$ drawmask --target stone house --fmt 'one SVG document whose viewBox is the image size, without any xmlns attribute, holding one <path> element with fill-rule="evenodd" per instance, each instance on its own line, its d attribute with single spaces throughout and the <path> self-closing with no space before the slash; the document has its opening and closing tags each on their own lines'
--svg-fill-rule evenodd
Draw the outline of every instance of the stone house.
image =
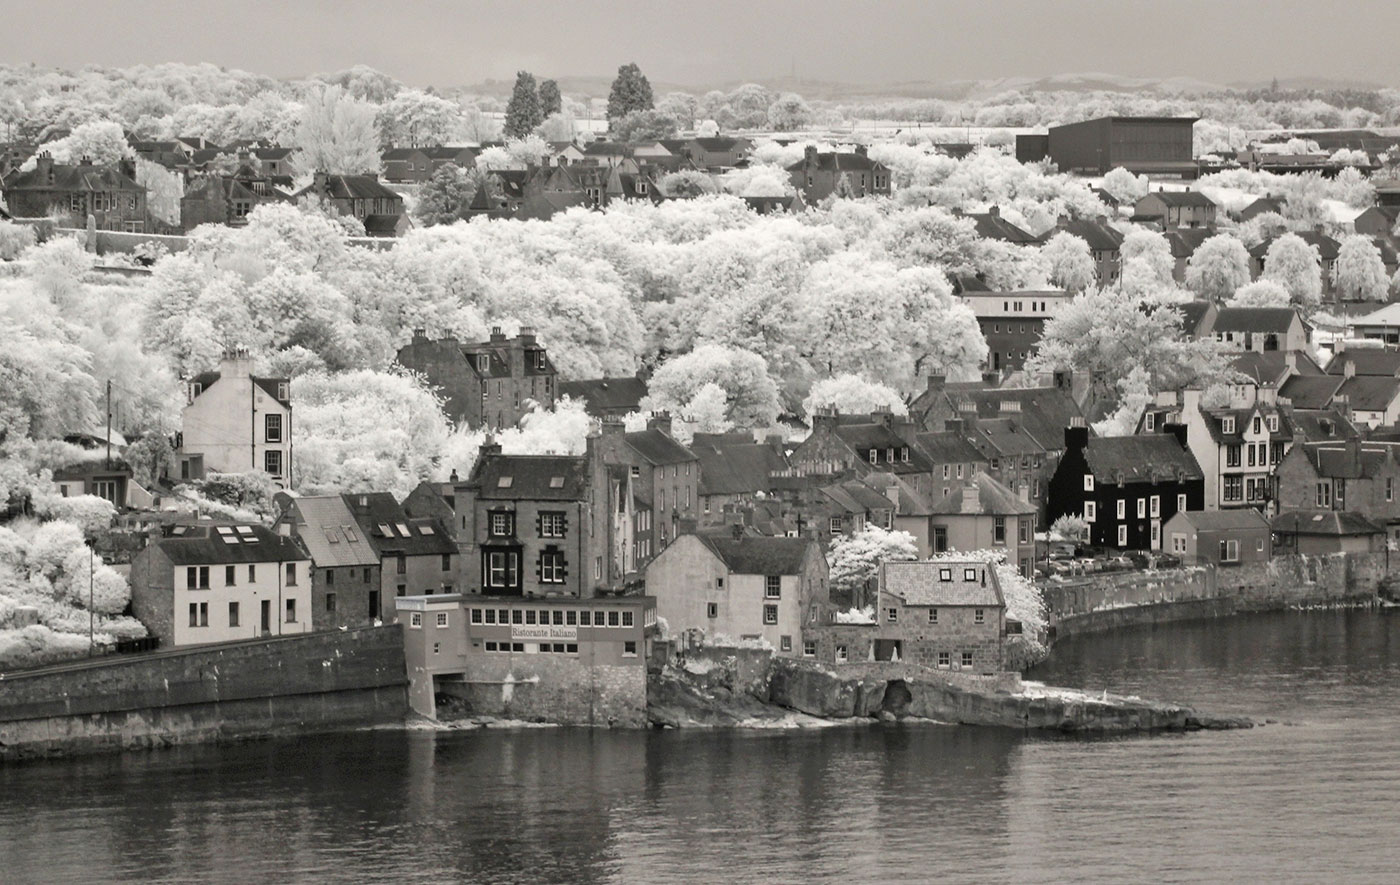
<svg viewBox="0 0 1400 885">
<path fill-rule="evenodd" d="M 1216 312 L 1209 325 L 1201 330 L 1201 337 L 1212 336 L 1223 345 L 1225 350 L 1235 350 L 1247 352 L 1290 351 L 1308 351 L 1309 328 L 1293 308 L 1246 307 L 1222 307 Z"/>
<path fill-rule="evenodd" d="M 1358 513 L 1347 511 L 1302 510 L 1281 512 L 1271 519 L 1272 532 L 1278 539 L 1277 548 L 1282 551 L 1315 556 L 1324 556 L 1339 553 L 1368 553 L 1386 549 L 1387 537 L 1385 529 Z"/>
<path fill-rule="evenodd" d="M 820 408 L 812 417 L 812 433 L 788 455 L 791 463 L 800 473 L 812 475 L 837 475 L 848 472 L 860 479 L 877 472 L 893 473 L 926 498 L 931 494 L 933 465 L 915 442 L 915 425 L 907 418 L 884 411 L 873 414 L 866 420 L 859 416 L 844 418 L 830 408 Z"/>
<path fill-rule="evenodd" d="M 674 634 L 696 629 L 711 638 L 722 634 L 737 639 L 764 639 L 781 655 L 816 656 L 815 640 L 806 633 L 830 618 L 827 562 L 817 542 L 811 538 L 760 537 L 735 533 L 684 534 L 659 554 L 646 568 L 646 591 L 656 598 L 657 611 Z"/>
<path fill-rule="evenodd" d="M 342 495 L 281 496 L 283 508 L 272 528 L 279 534 L 296 538 L 311 557 L 311 600 L 316 629 L 352 628 L 371 625 L 383 616 L 381 558 L 360 527 Z"/>
<path fill-rule="evenodd" d="M 252 359 L 246 351 L 225 352 L 218 371 L 202 373 L 186 381 L 187 402 L 182 411 L 178 448 L 182 453 L 202 455 L 205 469 L 229 474 L 263 470 L 282 486 L 290 485 L 293 457 L 293 434 L 289 379 L 254 376 Z"/>
<path fill-rule="evenodd" d="M 234 524 L 230 525 L 176 525 L 167 527 L 163 536 L 153 539 L 134 556 L 131 566 L 132 611 L 165 648 L 305 633 L 317 628 L 311 599 L 310 556 L 296 540 L 278 535 L 262 525 Z"/>
<path fill-rule="evenodd" d="M 640 411 L 640 402 L 647 394 L 647 382 L 638 376 L 610 377 L 570 381 L 559 381 L 557 394 L 584 404 L 586 412 L 594 418 L 622 418 L 631 413 Z"/>
<path fill-rule="evenodd" d="M 422 183 L 428 181 L 441 168 L 450 163 L 464 170 L 475 167 L 477 150 L 469 147 L 437 146 L 392 148 L 381 153 L 381 161 L 386 181 L 401 183 Z"/>
<path fill-rule="evenodd" d="M 290 198 L 275 187 L 271 179 L 245 163 L 232 175 L 209 174 L 197 177 L 189 183 L 180 201 L 180 228 L 187 233 L 199 225 L 208 223 L 241 226 L 246 225 L 247 217 L 256 206 L 266 203 L 289 202 Z"/>
<path fill-rule="evenodd" d="M 919 554 L 923 558 L 952 551 L 1000 550 L 1006 553 L 1007 561 L 1029 578 L 1033 573 L 1035 554 L 1035 529 L 1039 509 L 984 472 L 978 472 L 958 495 L 935 500 L 931 503 L 931 513 L 927 518 L 928 525 Z"/>
<path fill-rule="evenodd" d="M 1322 511 L 1355 513 L 1382 527 L 1389 539 L 1400 543 L 1400 442 L 1350 438 L 1345 440 L 1306 442 L 1295 446 L 1282 461 L 1277 470 L 1279 511 Z"/>
<path fill-rule="evenodd" d="M 315 197 L 324 201 L 340 215 L 354 217 L 363 223 L 369 236 L 400 236 L 412 226 L 405 211 L 402 196 L 382 184 L 375 175 L 333 175 L 317 170 L 311 184 L 294 195 L 296 199 Z"/>
<path fill-rule="evenodd" d="M 1268 520 L 1256 510 L 1247 508 L 1239 510 L 1205 511 L 1180 511 L 1164 524 L 1164 550 L 1178 556 L 1187 564 L 1206 564 L 1221 566 L 1266 562 L 1273 556 L 1272 533 Z"/>
<path fill-rule="evenodd" d="M 66 217 L 66 226 L 83 228 L 89 217 L 94 218 L 98 230 L 144 232 L 149 226 L 146 189 L 133 180 L 132 171 L 119 164 L 99 166 L 86 159 L 74 164 L 55 163 L 50 154 L 46 151 L 39 154 L 32 169 L 11 174 L 4 182 L 3 189 L 6 204 L 11 215 L 18 218 L 44 217 L 55 211 Z"/>
<path fill-rule="evenodd" d="M 900 660 L 940 669 L 971 670 L 978 673 L 997 673 L 1003 669 L 1003 649 L 1006 626 L 1005 602 L 995 568 L 980 560 L 961 560 L 954 557 L 920 561 L 883 563 L 880 570 L 874 659 L 883 661 Z"/>
<path fill-rule="evenodd" d="M 1090 439 L 1083 424 L 1065 429 L 1066 450 L 1050 483 L 1047 520 L 1051 522 L 1063 515 L 1082 516 L 1090 525 L 1090 543 L 1099 547 L 1137 550 L 1162 549 L 1162 525 L 1180 510 L 1204 510 L 1204 474 L 1187 446 L 1186 426 L 1172 425 L 1170 432 Z"/>
<path fill-rule="evenodd" d="M 803 160 L 786 167 L 792 183 L 808 205 L 812 205 L 833 195 L 854 198 L 861 198 L 873 195 L 886 196 L 890 194 L 891 174 L 889 169 L 878 161 L 870 159 L 864 145 L 857 146 L 853 152 L 819 152 L 815 146 L 809 145 L 805 151 Z"/>
<path fill-rule="evenodd" d="M 395 616 L 395 598 L 409 595 L 451 593 L 458 587 L 460 579 L 459 553 L 446 525 L 436 518 L 410 517 L 389 492 L 343 494 L 343 501 L 353 517 L 360 537 L 367 539 L 379 563 L 379 582 L 380 619 L 387 623 Z"/>
<path fill-rule="evenodd" d="M 603 420 L 600 433 L 593 441 L 604 464 L 625 468 L 630 475 L 634 504 L 635 571 L 644 571 L 648 562 L 677 537 L 696 528 L 699 520 L 701 471 L 699 460 L 693 451 L 676 441 L 672 434 L 669 414 L 661 413 L 650 417 L 645 431 L 626 432 L 620 421 Z"/>
<path fill-rule="evenodd" d="M 1316 229 L 1308 231 L 1294 231 L 1297 235 L 1316 250 L 1320 267 L 1323 299 L 1330 298 L 1332 291 L 1332 273 L 1340 248 L 1340 243 L 1335 239 L 1325 234 L 1320 224 Z M 1268 250 L 1277 237 L 1269 237 L 1248 250 L 1251 258 L 1251 276 L 1257 280 L 1263 273 Z"/>
<path fill-rule="evenodd" d="M 694 434 L 689 449 L 698 457 L 700 513 L 698 519 L 701 527 L 722 524 L 726 507 L 751 505 L 760 495 L 768 495 L 773 489 L 771 477 L 790 466 L 779 439 L 756 444 L 751 433 L 740 431 L 726 434 Z"/>
<path fill-rule="evenodd" d="M 454 338 L 429 339 L 423 329 L 415 329 L 411 341 L 399 350 L 396 362 L 413 371 L 420 373 L 444 396 L 444 411 L 451 421 L 473 427 L 505 428 L 515 426 L 536 402 L 545 409 L 553 407 L 556 395 L 556 370 L 532 328 L 525 326 L 515 338 L 507 338 L 498 326 L 492 328 L 489 341 L 462 344 Z"/>
<path fill-rule="evenodd" d="M 1108 224 L 1107 216 L 1099 216 L 1094 219 L 1072 219 L 1066 215 L 1060 215 L 1055 227 L 1040 236 L 1041 243 L 1047 242 L 1059 233 L 1068 233 L 1083 240 L 1088 244 L 1096 269 L 1096 280 L 1103 287 L 1118 281 L 1121 271 L 1121 259 L 1120 248 L 1125 236 Z"/>
</svg>

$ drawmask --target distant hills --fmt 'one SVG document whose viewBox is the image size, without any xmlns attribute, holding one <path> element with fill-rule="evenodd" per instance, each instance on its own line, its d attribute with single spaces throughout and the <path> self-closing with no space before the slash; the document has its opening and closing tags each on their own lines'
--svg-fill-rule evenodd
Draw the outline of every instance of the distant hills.
<svg viewBox="0 0 1400 885">
<path fill-rule="evenodd" d="M 751 80 L 684 84 L 652 80 L 653 89 L 658 97 L 674 90 L 700 95 L 712 90 L 730 91 L 745 82 L 757 82 L 776 92 L 797 92 L 807 98 L 832 101 L 868 100 L 886 98 L 960 100 L 989 98 L 1007 92 L 1027 91 L 1108 92 L 1163 95 L 1191 95 L 1232 90 L 1244 91 L 1268 88 L 1273 80 L 1216 83 L 1189 77 L 1140 78 L 1097 72 L 1084 72 L 1035 77 L 1013 77 L 973 80 L 925 81 L 921 80 L 879 84 L 846 83 L 785 75 Z M 1323 77 L 1279 77 L 1279 88 L 1290 90 L 1374 90 L 1384 88 L 1381 84 Z M 609 76 L 565 76 L 555 78 L 565 94 L 606 97 L 613 77 Z M 514 80 L 488 80 L 462 87 L 462 91 L 474 94 L 508 97 Z"/>
</svg>

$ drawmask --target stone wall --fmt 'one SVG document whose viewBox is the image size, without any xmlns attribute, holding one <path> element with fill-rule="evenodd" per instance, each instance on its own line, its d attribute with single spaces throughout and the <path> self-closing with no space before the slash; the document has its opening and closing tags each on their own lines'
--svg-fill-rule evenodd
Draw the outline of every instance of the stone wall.
<svg viewBox="0 0 1400 885">
<path fill-rule="evenodd" d="M 476 656 L 472 665 L 469 680 L 448 676 L 436 679 L 436 691 L 463 700 L 471 713 L 521 720 L 554 722 L 559 724 L 639 727 L 646 725 L 647 679 L 644 658 L 624 664 L 592 662 L 585 655 L 526 655 Z"/>
<path fill-rule="evenodd" d="M 407 712 L 406 680 L 401 629 L 393 625 L 222 644 L 90 661 L 4 675 L 0 683 L 0 757 L 78 753 L 339 728 L 402 720 Z"/>
<path fill-rule="evenodd" d="M 1267 561 L 1234 566 L 1204 566 L 1145 572 L 1121 572 L 1043 586 L 1051 623 L 1059 636 L 1128 626 L 1215 617 L 1237 612 L 1362 602 L 1376 598 L 1400 579 L 1391 569 L 1388 551 L 1370 553 L 1277 556 Z"/>
</svg>

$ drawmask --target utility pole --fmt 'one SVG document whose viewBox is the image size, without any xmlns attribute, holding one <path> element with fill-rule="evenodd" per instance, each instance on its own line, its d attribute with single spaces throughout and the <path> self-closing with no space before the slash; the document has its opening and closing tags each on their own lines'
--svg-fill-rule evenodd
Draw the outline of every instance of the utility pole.
<svg viewBox="0 0 1400 885">
<path fill-rule="evenodd" d="M 112 383 L 109 378 L 106 383 L 106 468 L 111 470 L 111 450 L 112 408 L 111 401 Z"/>
<path fill-rule="evenodd" d="M 94 539 L 89 539 L 89 621 L 89 657 L 93 656 L 95 651 L 94 632 L 95 617 L 93 608 L 94 586 L 94 576 L 95 564 L 92 543 Z"/>
</svg>

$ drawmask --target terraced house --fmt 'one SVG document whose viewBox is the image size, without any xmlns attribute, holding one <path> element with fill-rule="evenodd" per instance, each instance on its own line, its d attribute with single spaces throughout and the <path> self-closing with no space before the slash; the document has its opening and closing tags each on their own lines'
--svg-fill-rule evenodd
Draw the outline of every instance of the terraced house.
<svg viewBox="0 0 1400 885">
<path fill-rule="evenodd" d="M 1180 409 L 1164 415 L 1152 409 L 1145 412 L 1139 431 L 1145 433 L 1170 433 L 1180 424 L 1185 426 L 1188 445 L 1204 476 L 1204 508 L 1208 510 L 1250 507 L 1268 511 L 1278 498 L 1273 472 L 1295 442 L 1295 429 L 1291 411 L 1278 403 L 1275 389 L 1270 385 L 1244 383 L 1230 386 L 1229 401 L 1215 405 L 1202 405 L 1200 390 L 1187 389 L 1180 394 Z"/>
<path fill-rule="evenodd" d="M 397 363 L 421 375 L 444 396 L 443 411 L 451 421 L 473 427 L 501 428 L 515 426 L 536 402 L 543 408 L 552 408 L 557 394 L 555 368 L 531 326 L 522 327 L 516 337 L 509 339 L 499 326 L 492 328 L 489 341 L 461 343 L 454 338 L 428 339 L 424 329 L 415 329 L 410 342 L 398 351 Z"/>
<path fill-rule="evenodd" d="M 4 183 L 3 191 L 10 215 L 19 218 L 44 217 L 56 212 L 66 218 L 65 225 L 84 228 L 90 216 L 99 230 L 145 232 L 149 223 L 146 189 L 134 181 L 130 172 L 120 164 L 96 165 L 86 158 L 75 164 L 55 163 L 51 155 L 44 151 L 36 157 L 34 167 L 27 171 L 13 173 Z"/>
</svg>

